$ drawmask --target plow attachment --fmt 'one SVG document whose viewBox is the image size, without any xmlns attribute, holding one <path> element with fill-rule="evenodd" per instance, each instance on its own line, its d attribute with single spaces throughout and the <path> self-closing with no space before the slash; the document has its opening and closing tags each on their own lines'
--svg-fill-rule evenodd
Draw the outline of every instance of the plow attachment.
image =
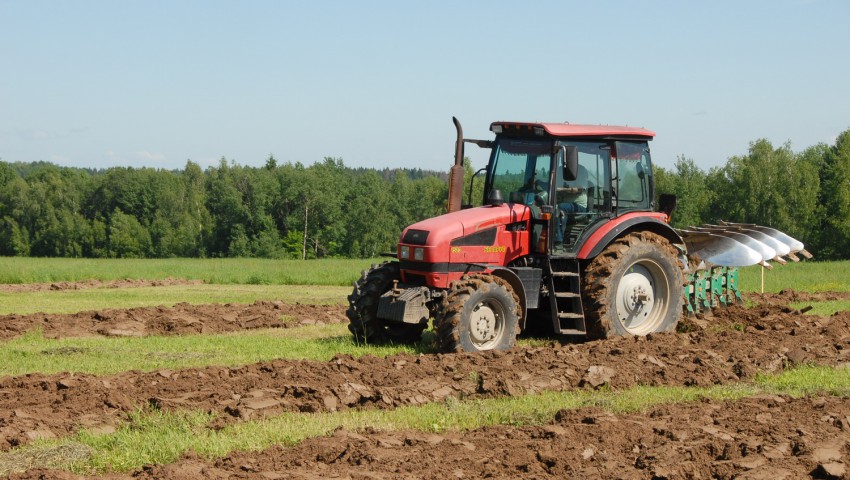
<svg viewBox="0 0 850 480">
<path fill-rule="evenodd" d="M 687 274 L 687 283 L 684 288 L 684 307 L 688 314 L 707 313 L 713 308 L 743 302 L 738 286 L 738 267 L 754 265 L 759 264 L 768 269 L 772 268 L 771 261 L 781 264 L 787 263 L 786 257 L 794 262 L 799 261 L 798 254 L 808 259 L 812 257 L 801 242 L 776 229 L 750 224 L 720 222 L 720 225 L 707 225 L 678 230 L 685 243 L 690 258 L 700 260 L 698 265 L 691 264 Z"/>
<path fill-rule="evenodd" d="M 702 268 L 691 272 L 686 275 L 687 284 L 683 287 L 684 303 L 684 308 L 687 314 L 691 316 L 701 313 L 708 313 L 714 308 L 721 306 L 725 307 L 734 304 L 744 304 L 738 285 L 738 268 L 716 266 L 709 268 Z"/>
</svg>

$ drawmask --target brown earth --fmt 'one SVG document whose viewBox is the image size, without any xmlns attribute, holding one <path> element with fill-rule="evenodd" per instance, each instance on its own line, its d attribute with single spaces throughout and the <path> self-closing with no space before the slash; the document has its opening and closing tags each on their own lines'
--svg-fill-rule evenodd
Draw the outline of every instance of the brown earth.
<svg viewBox="0 0 850 480">
<path fill-rule="evenodd" d="M 139 407 L 153 406 L 163 409 L 198 409 L 218 413 L 218 425 L 290 411 L 303 412 L 333 411 L 351 408 L 394 408 L 450 398 L 486 398 L 554 390 L 601 387 L 626 388 L 638 385 L 715 385 L 747 380 L 758 372 L 776 372 L 788 365 L 810 362 L 828 365 L 850 364 L 850 311 L 827 317 L 805 316 L 787 307 L 770 305 L 753 309 L 734 307 L 719 311 L 711 321 L 693 321 L 686 324 L 690 332 L 612 339 L 601 341 L 476 354 L 396 355 L 385 358 L 338 356 L 330 361 L 279 360 L 236 367 L 216 366 L 169 371 L 142 372 L 134 371 L 108 376 L 81 374 L 35 374 L 0 378 L 0 451 L 40 438 L 66 435 L 81 427 L 108 432 Z"/>
<path fill-rule="evenodd" d="M 531 348 L 482 354 L 397 355 L 386 358 L 338 356 L 327 362 L 281 360 L 231 368 L 219 366 L 144 373 L 136 371 L 101 377 L 83 374 L 29 375 L 0 378 L 0 450 L 70 433 L 82 426 L 107 434 L 138 408 L 201 409 L 219 414 L 216 426 L 288 411 L 332 411 L 350 408 L 386 408 L 452 398 L 488 398 L 549 390 L 646 385 L 714 385 L 746 380 L 758 372 L 775 372 L 789 365 L 811 362 L 828 365 L 850 365 L 850 311 L 827 317 L 803 316 L 787 303 L 849 298 L 850 294 L 811 294 L 792 291 L 758 296 L 763 305 L 749 309 L 737 307 L 716 311 L 713 317 L 684 320 L 683 333 Z M 333 436 L 309 440 L 294 448 L 275 447 L 259 453 L 237 453 L 211 462 L 190 455 L 173 465 L 146 467 L 132 475 L 142 478 L 538 478 L 848 478 L 845 455 L 850 453 L 850 400 L 833 398 L 793 399 L 767 396 L 730 403 L 712 402 L 658 407 L 646 414 L 616 415 L 593 409 L 559 412 L 552 424 L 539 427 L 490 427 L 465 433 L 377 432 L 336 432 Z M 11 338 L 39 325 L 48 337 L 109 334 L 109 330 L 125 330 L 133 335 L 199 333 L 288 325 L 281 315 L 296 317 L 295 324 L 344 321 L 343 307 L 318 307 L 259 301 L 253 305 L 189 305 L 73 314 L 0 317 L 0 338 Z M 35 470 L 12 478 L 79 478 L 64 472 Z"/>
<path fill-rule="evenodd" d="M 745 298 L 754 302 L 759 303 L 777 304 L 784 305 L 789 303 L 806 302 L 820 302 L 850 299 L 850 292 L 808 292 L 796 291 L 792 289 L 785 289 L 777 293 L 746 293 Z"/>
<path fill-rule="evenodd" d="M 206 334 L 262 328 L 283 327 L 322 323 L 336 323 L 347 321 L 344 307 L 337 305 L 326 306 L 301 304 L 288 304 L 277 301 L 258 301 L 251 305 L 231 304 L 218 304 L 196 305 L 181 302 L 172 307 L 145 307 L 82 312 L 71 314 L 50 314 L 6 315 L 0 316 L 0 340 L 7 340 L 39 328 L 46 338 L 97 336 L 118 336 L 172 335 L 202 333 Z"/>
<path fill-rule="evenodd" d="M 68 281 L 45 283 L 11 284 L 0 284 L 0 292 L 17 293 L 43 291 L 76 290 L 95 288 L 130 288 L 183 285 L 192 285 L 203 284 L 202 280 L 175 279 L 170 277 L 165 279 L 155 280 L 131 279 L 124 279 L 107 281 L 92 279 L 76 282 L 68 282 Z"/>
<path fill-rule="evenodd" d="M 206 460 L 190 454 L 174 464 L 145 467 L 129 475 L 109 475 L 104 478 L 209 479 L 292 479 L 499 478 L 750 479 L 847 478 L 850 458 L 850 400 L 818 397 L 798 399 L 776 396 L 762 396 L 733 402 L 707 401 L 691 404 L 662 405 L 644 413 L 617 415 L 597 409 L 561 410 L 548 425 L 523 427 L 495 426 L 464 432 L 427 433 L 412 431 L 356 433 L 338 429 L 332 436 L 309 439 L 294 447 L 275 446 L 261 452 L 236 452 L 218 460 Z M 40 470 L 11 476 L 18 479 L 53 478 L 68 479 L 81 478 L 64 472 Z"/>
</svg>

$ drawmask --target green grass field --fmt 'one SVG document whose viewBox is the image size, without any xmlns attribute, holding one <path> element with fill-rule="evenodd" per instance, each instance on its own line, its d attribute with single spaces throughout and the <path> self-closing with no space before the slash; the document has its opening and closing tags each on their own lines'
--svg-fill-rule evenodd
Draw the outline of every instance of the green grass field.
<svg viewBox="0 0 850 480">
<path fill-rule="evenodd" d="M 329 285 L 348 286 L 358 279 L 362 270 L 369 268 L 370 264 L 383 262 L 387 259 L 326 259 L 314 260 L 228 259 L 86 259 L 0 257 L 0 284 L 49 283 L 62 281 L 139 279 L 152 280 L 169 278 L 199 280 L 213 284 L 292 285 Z"/>
<path fill-rule="evenodd" d="M 796 263 L 790 262 L 785 266 L 773 263 L 774 267 L 770 270 L 757 266 L 742 268 L 739 275 L 741 290 L 747 292 L 761 292 L 762 270 L 764 274 L 764 292 L 777 293 L 784 289 L 792 289 L 800 291 L 817 292 L 835 291 L 840 292 L 850 292 L 850 261 L 821 262 L 808 261 Z"/>
<path fill-rule="evenodd" d="M 4 342 L 0 342 L 0 376 L 33 373 L 79 372 L 105 375 L 132 370 L 150 371 L 160 369 L 175 369 L 213 365 L 236 366 L 282 358 L 326 361 L 339 354 L 386 356 L 391 354 L 431 352 L 430 337 L 417 346 L 395 345 L 357 345 L 343 323 L 281 329 L 265 329 L 223 334 L 116 338 L 103 337 L 44 339 L 38 331 Z"/>
<path fill-rule="evenodd" d="M 137 279 L 154 280 L 169 278 L 199 280 L 212 284 L 287 285 L 324 285 L 349 286 L 359 278 L 361 271 L 388 259 L 332 259 L 310 260 L 228 259 L 82 259 L 0 257 L 0 284 L 47 283 L 64 281 Z M 764 288 L 766 292 L 776 292 L 788 288 L 805 291 L 850 291 L 850 261 L 820 262 L 806 261 L 783 266 L 776 264 L 773 270 L 764 270 Z M 761 291 L 761 266 L 741 268 L 740 283 L 742 291 Z"/>
<path fill-rule="evenodd" d="M 87 259 L 32 259 L 0 257 L 0 283 L 43 283 L 97 279 L 106 281 L 125 279 L 159 280 L 169 278 L 205 281 L 204 285 L 183 285 L 114 289 L 107 288 L 10 293 L 0 291 L 0 314 L 64 313 L 111 308 L 128 308 L 159 305 L 170 306 L 180 302 L 196 304 L 213 303 L 252 303 L 258 300 L 279 300 L 290 303 L 297 302 L 319 304 L 345 304 L 353 281 L 359 278 L 360 272 L 382 259 L 365 260 L 331 259 L 300 261 L 292 260 L 236 259 L 93 260 Z M 809 262 L 791 263 L 764 271 L 765 292 L 775 292 L 789 288 L 801 291 L 822 292 L 827 291 L 850 292 L 850 261 L 834 262 Z M 761 290 L 762 267 L 749 267 L 740 270 L 740 285 L 743 292 L 757 292 Z M 813 314 L 828 315 L 848 308 L 848 301 L 839 301 L 833 304 L 814 304 Z"/>
<path fill-rule="evenodd" d="M 99 288 L 75 290 L 44 291 L 12 293 L 0 291 L 0 314 L 59 313 L 72 313 L 91 310 L 116 309 L 164 305 L 169 307 L 182 302 L 193 304 L 228 303 L 250 304 L 258 300 L 278 300 L 288 303 L 298 302 L 323 305 L 330 304 L 344 304 L 348 295 L 353 290 L 351 286 L 318 285 L 268 285 L 203 284 L 154 287 L 126 288 Z"/>
</svg>

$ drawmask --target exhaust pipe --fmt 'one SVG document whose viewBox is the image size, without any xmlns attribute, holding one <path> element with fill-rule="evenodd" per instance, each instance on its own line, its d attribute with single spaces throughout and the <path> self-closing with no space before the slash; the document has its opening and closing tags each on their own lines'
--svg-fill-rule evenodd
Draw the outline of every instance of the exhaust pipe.
<svg viewBox="0 0 850 480">
<path fill-rule="evenodd" d="M 464 152 L 464 145 L 462 128 L 460 122 L 456 117 L 452 117 L 452 119 L 457 131 L 457 136 L 455 152 L 455 162 L 450 171 L 449 183 L 448 202 L 447 209 L 449 213 L 455 212 L 461 210 L 463 192 L 464 176 L 463 160 Z"/>
</svg>

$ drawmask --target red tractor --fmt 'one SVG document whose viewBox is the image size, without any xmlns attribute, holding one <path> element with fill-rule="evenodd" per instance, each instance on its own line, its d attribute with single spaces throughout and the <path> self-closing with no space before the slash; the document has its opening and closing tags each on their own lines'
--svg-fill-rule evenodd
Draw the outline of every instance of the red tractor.
<svg viewBox="0 0 850 480">
<path fill-rule="evenodd" d="M 536 325 L 550 326 L 556 334 L 595 338 L 669 331 L 676 327 L 685 299 L 687 259 L 686 241 L 668 223 L 676 198 L 664 195 L 659 209 L 654 203 L 654 184 L 648 143 L 656 133 L 642 128 L 568 124 L 497 122 L 490 124 L 495 140 L 464 140 L 460 123 L 454 118 L 457 134 L 455 164 L 451 170 L 448 213 L 407 226 L 397 247 L 396 260 L 374 266 L 357 281 L 349 300 L 349 329 L 359 343 L 416 342 L 433 317 L 437 348 L 444 352 L 511 349 L 519 332 Z M 474 208 L 462 204 L 464 142 L 491 149 L 484 182 L 484 206 Z"/>
</svg>

